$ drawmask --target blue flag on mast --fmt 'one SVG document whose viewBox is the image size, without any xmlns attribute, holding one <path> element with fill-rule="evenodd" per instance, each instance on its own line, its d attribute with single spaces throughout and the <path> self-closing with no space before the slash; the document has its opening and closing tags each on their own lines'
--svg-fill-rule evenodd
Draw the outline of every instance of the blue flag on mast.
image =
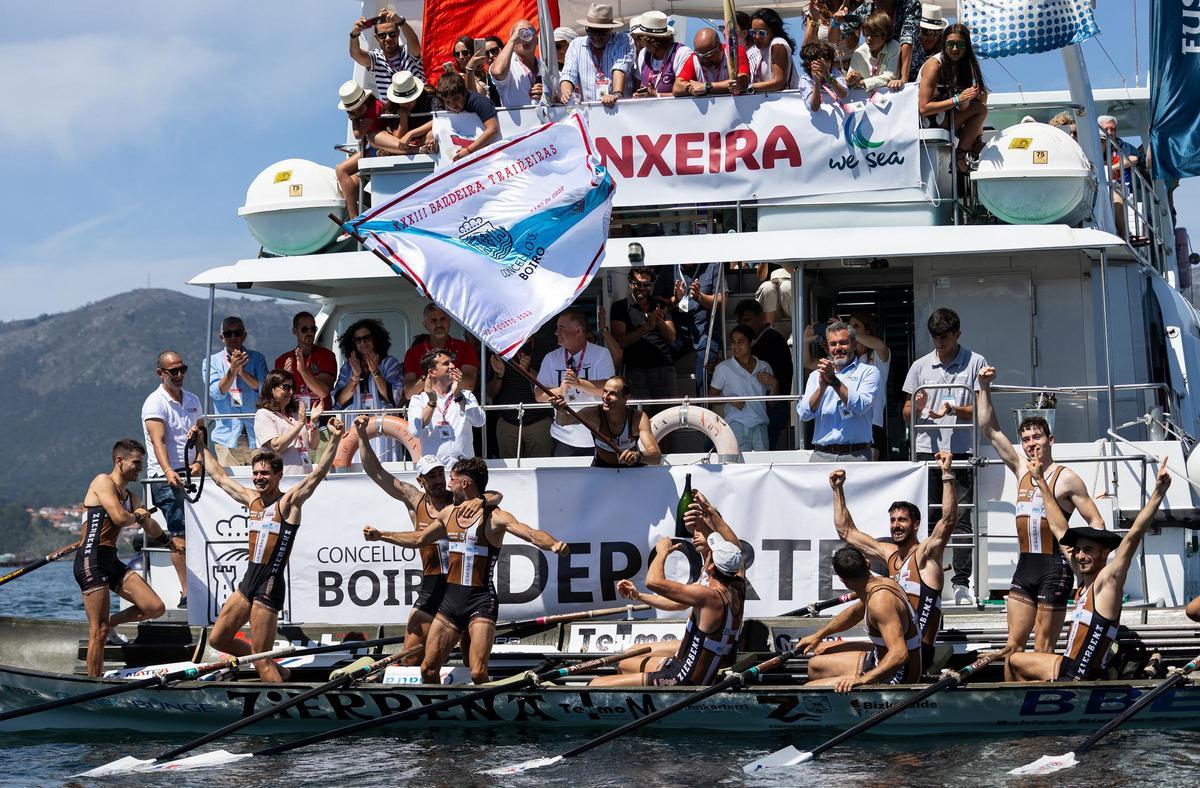
<svg viewBox="0 0 1200 788">
<path fill-rule="evenodd" d="M 1196 110 L 1200 99 L 1200 4 L 1192 0 L 1153 0 L 1151 7 L 1150 34 L 1150 122 L 1149 139 L 1155 178 L 1180 178 L 1200 175 L 1200 113 Z M 1185 13 L 1184 5 L 1192 6 Z"/>
</svg>

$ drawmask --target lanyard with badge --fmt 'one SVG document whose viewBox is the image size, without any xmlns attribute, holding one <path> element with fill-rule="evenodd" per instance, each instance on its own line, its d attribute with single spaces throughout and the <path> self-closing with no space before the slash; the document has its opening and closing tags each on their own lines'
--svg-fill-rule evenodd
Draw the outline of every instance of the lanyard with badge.
<svg viewBox="0 0 1200 788">
<path fill-rule="evenodd" d="M 594 50 L 589 41 L 585 47 L 592 61 L 594 68 L 596 95 L 599 97 L 609 93 L 610 82 L 602 66 L 602 61 L 596 57 Z"/>
<path fill-rule="evenodd" d="M 239 386 L 239 374 L 235 372 L 228 392 L 234 407 L 238 408 L 242 407 L 243 401 L 242 392 Z M 230 354 L 226 352 L 226 360 L 231 366 Z"/>
<path fill-rule="evenodd" d="M 440 440 L 447 441 L 453 440 L 454 436 L 454 429 L 448 420 L 448 412 L 454 401 L 447 393 L 444 405 L 437 406 L 436 401 L 437 396 L 436 391 L 433 395 L 435 398 L 435 406 L 439 412 L 440 420 L 436 424 L 438 436 Z"/>
<path fill-rule="evenodd" d="M 572 355 L 564 347 L 564 363 L 565 369 L 569 369 L 574 372 L 578 377 L 580 370 L 584 369 L 584 363 L 589 345 L 585 344 L 574 364 L 572 364 Z M 568 400 L 576 400 L 575 388 L 573 386 L 567 397 Z"/>
</svg>

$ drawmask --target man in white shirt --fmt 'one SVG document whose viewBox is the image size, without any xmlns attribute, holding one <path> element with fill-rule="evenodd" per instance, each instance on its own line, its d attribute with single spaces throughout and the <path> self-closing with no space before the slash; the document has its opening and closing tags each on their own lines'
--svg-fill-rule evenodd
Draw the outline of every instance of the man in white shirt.
<svg viewBox="0 0 1200 788">
<path fill-rule="evenodd" d="M 539 382 L 552 391 L 554 395 L 563 397 L 566 405 L 575 408 L 600 402 L 605 381 L 615 373 L 612 357 L 606 347 L 587 342 L 587 319 L 581 312 L 570 310 L 558 316 L 555 335 L 560 347 L 548 353 L 543 359 L 538 375 Z M 551 425 L 551 435 L 554 445 L 553 456 L 592 456 L 594 452 L 593 435 L 582 423 L 556 424 Z M 539 390 L 534 393 L 539 403 L 552 401 L 544 392 Z"/>
<path fill-rule="evenodd" d="M 449 351 L 435 348 L 427 353 L 420 362 L 425 373 L 422 390 L 411 398 L 409 412 L 413 435 L 421 442 L 421 455 L 434 455 L 447 466 L 458 459 L 474 457 L 473 428 L 482 427 L 486 420 L 486 415 L 472 393 L 461 389 L 463 374 L 455 365 Z"/>
<path fill-rule="evenodd" d="M 536 55 L 537 39 L 536 30 L 528 20 L 522 19 L 513 24 L 509 39 L 491 65 L 489 70 L 500 99 L 498 107 L 521 107 L 540 100 L 542 91 L 540 79 L 541 63 Z"/>
<path fill-rule="evenodd" d="M 179 578 L 181 593 L 179 608 L 187 608 L 186 562 L 182 550 L 185 546 L 184 483 L 176 469 L 184 465 L 183 455 L 186 442 L 202 416 L 202 407 L 198 396 L 183 389 L 183 382 L 188 368 L 176 352 L 167 349 L 158 355 L 156 372 L 162 384 L 145 399 L 142 409 L 144 443 L 149 449 L 146 472 L 149 478 L 163 477 L 167 481 L 151 483 L 150 489 L 151 498 L 164 517 L 172 541 L 179 550 L 171 552 L 171 560 Z"/>
</svg>

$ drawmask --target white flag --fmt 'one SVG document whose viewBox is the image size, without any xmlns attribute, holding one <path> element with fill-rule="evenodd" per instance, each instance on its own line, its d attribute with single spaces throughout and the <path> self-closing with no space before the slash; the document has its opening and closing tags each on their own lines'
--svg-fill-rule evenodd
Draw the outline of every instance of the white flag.
<svg viewBox="0 0 1200 788">
<path fill-rule="evenodd" d="M 428 296 L 502 357 L 509 358 L 549 319 L 570 305 L 593 277 L 603 259 L 615 186 L 610 175 L 599 163 L 585 122 L 577 111 L 565 119 L 497 143 L 431 175 L 379 208 L 374 208 L 344 226 L 363 237 L 365 245 L 383 255 L 397 272 L 409 278 Z"/>
</svg>

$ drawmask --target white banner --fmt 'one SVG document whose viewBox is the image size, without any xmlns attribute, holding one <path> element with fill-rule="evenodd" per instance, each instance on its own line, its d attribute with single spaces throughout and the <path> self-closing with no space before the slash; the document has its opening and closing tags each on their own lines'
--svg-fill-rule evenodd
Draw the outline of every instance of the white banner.
<svg viewBox="0 0 1200 788">
<path fill-rule="evenodd" d="M 844 105 L 824 104 L 814 113 L 797 91 L 732 97 L 626 99 L 610 110 L 594 104 L 588 108 L 588 125 L 602 163 L 619 185 L 613 203 L 618 206 L 668 205 L 791 197 L 915 187 L 920 183 L 918 89 L 914 84 L 897 93 L 877 92 L 869 101 L 862 91 L 853 91 Z M 482 131 L 475 114 L 439 114 L 434 123 L 444 163 Z M 500 128 L 506 139 L 540 125 L 536 109 L 500 110 Z"/>
<path fill-rule="evenodd" d="M 760 617 L 779 614 L 842 591 L 831 574 L 829 557 L 840 544 L 833 526 L 829 465 L 749 465 L 652 467 L 617 471 L 589 468 L 504 469 L 492 471 L 489 487 L 504 494 L 502 506 L 523 521 L 571 544 L 571 556 L 558 558 L 509 535 L 495 574 L 503 621 L 623 604 L 614 591 L 617 580 L 629 577 L 642 587 L 651 552 L 659 537 L 673 535 L 675 510 L 686 472 L 693 475 L 693 484 L 715 503 L 743 541 L 749 590 L 746 615 Z M 421 565 L 415 551 L 362 539 L 362 526 L 369 523 L 385 531 L 412 528 L 406 509 L 359 474 L 331 474 L 307 503 L 287 571 L 288 593 L 283 612 L 285 621 L 356 625 L 405 623 L 421 582 Z M 245 511 L 212 485 L 197 505 L 188 506 L 189 623 L 209 624 L 244 575 L 247 556 Z M 911 500 L 924 512 L 927 504 L 927 469 L 905 463 L 847 464 L 846 492 L 857 527 L 876 536 L 888 535 L 888 505 L 895 500 Z M 677 577 L 689 574 L 688 556 L 677 552 L 668 559 L 668 573 Z M 397 475 L 415 484 L 415 473 L 402 473 Z M 288 477 L 285 488 L 299 480 Z"/>
<path fill-rule="evenodd" d="M 364 236 L 365 245 L 384 256 L 398 274 L 404 275 L 496 353 L 508 359 L 549 319 L 567 307 L 590 281 L 603 259 L 614 189 L 612 178 L 597 164 L 584 119 L 575 112 L 563 121 L 547 124 L 479 151 L 423 180 L 379 208 L 375 208 L 345 225 Z"/>
</svg>

